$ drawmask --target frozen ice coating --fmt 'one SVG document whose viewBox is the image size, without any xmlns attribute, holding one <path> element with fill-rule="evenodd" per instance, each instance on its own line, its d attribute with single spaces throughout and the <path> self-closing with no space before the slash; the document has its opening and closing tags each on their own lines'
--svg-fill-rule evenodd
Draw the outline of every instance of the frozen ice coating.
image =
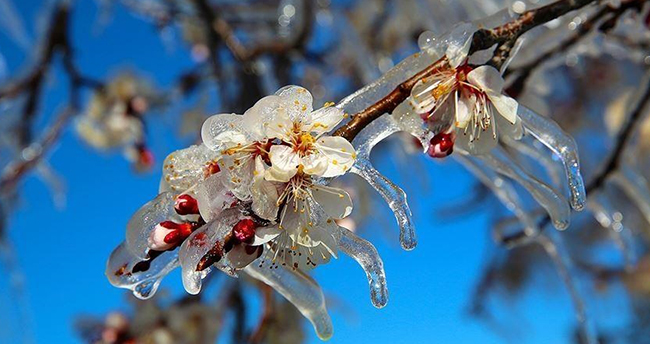
<svg viewBox="0 0 650 344">
<path fill-rule="evenodd" d="M 127 225 L 126 238 L 125 244 L 129 251 L 136 257 L 143 259 L 148 258 L 148 240 L 151 232 L 158 224 L 171 218 L 175 213 L 173 208 L 175 199 L 175 193 L 169 192 L 163 192 L 155 198 L 144 205 L 132 216 Z"/>
<path fill-rule="evenodd" d="M 267 263 L 272 261 L 272 257 L 265 257 L 264 255 L 243 269 L 244 271 L 254 278 L 261 281 L 270 286 L 292 303 L 312 324 L 319 338 L 323 340 L 326 340 L 332 337 L 333 331 L 332 323 L 326 308 L 325 298 L 319 285 L 312 279 L 300 271 L 296 271 L 277 265 L 273 268 L 260 262 L 266 261 Z"/>
<path fill-rule="evenodd" d="M 528 238 L 532 237 L 538 233 L 539 229 L 533 218 L 526 212 L 514 187 L 509 180 L 503 178 L 493 170 L 483 165 L 480 160 L 474 157 L 457 154 L 455 158 L 459 161 L 486 186 L 492 191 L 499 200 L 508 210 L 512 211 L 524 227 L 525 234 Z M 504 235 L 495 228 L 495 237 L 499 242 L 503 242 Z"/>
<path fill-rule="evenodd" d="M 632 200 L 635 205 L 643 215 L 647 222 L 650 223 L 650 185 L 644 176 L 639 173 L 636 168 L 632 166 L 629 164 L 621 164 L 615 172 L 611 175 L 610 180 L 622 189 L 628 197 Z"/>
<path fill-rule="evenodd" d="M 378 79 L 372 83 L 358 90 L 340 101 L 334 106 L 350 114 L 356 114 L 379 100 L 408 78 L 414 75 L 429 65 L 437 60 L 439 56 L 433 56 L 426 53 L 418 52 L 408 57 L 384 74 Z"/>
<path fill-rule="evenodd" d="M 371 123 L 356 136 L 352 143 L 355 148 L 358 157 L 361 158 L 369 159 L 371 152 L 375 145 L 384 139 L 397 132 L 401 129 L 389 114 L 385 114 Z"/>
<path fill-rule="evenodd" d="M 374 306 L 378 308 L 382 308 L 388 303 L 388 293 L 385 272 L 383 266 L 383 262 L 374 246 L 368 241 L 359 237 L 345 228 L 340 227 L 340 231 L 341 235 L 339 241 L 339 247 L 343 252 L 357 261 L 362 267 L 366 273 L 370 289 L 371 299 Z"/>
<path fill-rule="evenodd" d="M 582 283 L 571 259 L 571 257 L 561 237 L 561 233 L 553 231 L 547 231 L 537 237 L 537 241 L 541 245 L 552 260 L 561 279 L 568 291 L 571 297 L 584 343 L 591 344 L 598 344 L 598 337 L 595 325 L 584 300 L 588 290 L 586 285 Z"/>
<path fill-rule="evenodd" d="M 414 249 L 417 243 L 414 226 L 412 222 L 412 214 L 406 198 L 406 193 L 371 166 L 371 162 L 365 159 L 358 158 L 355 163 L 351 171 L 364 179 L 381 195 L 395 215 L 397 221 L 400 228 L 400 242 L 403 249 L 408 250 Z"/>
<path fill-rule="evenodd" d="M 226 175 L 222 173 L 218 173 L 210 176 L 203 181 L 197 184 L 194 191 L 198 204 L 199 211 L 203 219 L 208 222 L 216 218 L 221 213 L 223 209 L 230 207 L 237 199 L 228 191 L 223 182 L 223 178 L 226 178 Z"/>
<path fill-rule="evenodd" d="M 556 228 L 562 230 L 567 228 L 569 224 L 570 210 L 567 200 L 550 187 L 529 174 L 503 150 L 503 148 L 497 146 L 489 154 L 477 156 L 477 158 L 500 173 L 514 180 L 525 188 L 531 195 L 547 212 Z"/>
<path fill-rule="evenodd" d="M 214 266 L 232 276 L 236 276 L 235 269 L 227 258 L 227 256 L 224 251 L 224 239 L 227 234 L 231 233 L 234 224 L 239 220 L 240 214 L 238 210 L 233 209 L 224 211 L 218 218 L 206 224 L 193 232 L 183 243 L 180 248 L 178 257 L 182 270 L 182 274 L 183 284 L 187 292 L 191 294 L 199 294 L 201 287 L 201 280 L 206 276 L 206 272 L 197 271 L 197 266 L 203 257 L 212 252 L 221 256 Z"/>
<path fill-rule="evenodd" d="M 131 272 L 135 265 L 144 261 L 135 256 L 126 248 L 126 244 L 122 243 L 113 251 L 107 263 L 105 274 L 113 286 L 131 290 L 136 297 L 140 299 L 147 299 L 153 296 L 157 290 L 162 279 L 172 270 L 178 266 L 177 251 L 170 251 L 166 252 L 149 262 L 147 267 L 138 272 Z"/>
<path fill-rule="evenodd" d="M 211 150 L 218 151 L 222 148 L 220 142 L 222 138 L 218 135 L 228 129 L 237 129 L 241 128 L 243 116 L 234 114 L 219 114 L 209 117 L 203 124 L 201 130 L 201 137 L 204 145 Z"/>
<path fill-rule="evenodd" d="M 572 137 L 566 133 L 552 120 L 537 114 L 533 111 L 525 107 L 520 104 L 518 108 L 518 115 L 522 120 L 527 131 L 535 137 L 561 158 L 561 160 L 564 165 L 571 195 L 571 207 L 576 210 L 580 210 L 584 207 L 586 200 L 586 194 L 583 179 L 580 170 L 577 145 Z"/>
<path fill-rule="evenodd" d="M 206 174 L 206 168 L 211 164 L 216 164 L 216 160 L 218 156 L 216 152 L 212 151 L 203 145 L 194 145 L 184 149 L 178 150 L 168 155 L 163 164 L 163 173 L 161 183 L 161 192 L 170 190 L 177 192 L 182 192 L 190 188 L 204 178 Z"/>
<path fill-rule="evenodd" d="M 616 245 L 620 249 L 625 261 L 625 267 L 629 270 L 633 268 L 637 261 L 637 256 L 634 247 L 634 239 L 633 234 L 630 229 L 623 224 L 623 214 L 617 210 L 609 200 L 609 196 L 602 190 L 590 195 L 587 203 L 587 207 L 594 217 L 602 226 L 608 230 Z"/>
</svg>

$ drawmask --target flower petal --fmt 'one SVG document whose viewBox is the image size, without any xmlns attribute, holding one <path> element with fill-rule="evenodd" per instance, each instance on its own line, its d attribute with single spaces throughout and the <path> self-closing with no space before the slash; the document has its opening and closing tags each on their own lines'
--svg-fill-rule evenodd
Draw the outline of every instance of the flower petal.
<svg viewBox="0 0 650 344">
<path fill-rule="evenodd" d="M 467 59 L 472 42 L 473 34 L 476 30 L 473 24 L 465 23 L 454 27 L 448 37 L 449 43 L 445 54 L 451 67 L 455 68 L 462 64 Z"/>
<path fill-rule="evenodd" d="M 275 220 L 278 212 L 278 206 L 277 201 L 279 196 L 276 186 L 271 182 L 267 181 L 264 177 L 266 167 L 261 157 L 258 156 L 255 161 L 256 168 L 255 169 L 255 175 L 253 183 L 251 187 L 252 203 L 252 209 L 257 216 L 267 220 Z"/>
<path fill-rule="evenodd" d="M 471 118 L 472 112 L 474 109 L 475 99 L 463 95 L 459 92 L 455 92 L 455 99 L 456 109 L 455 116 L 456 120 L 455 123 L 456 127 L 464 129 L 468 125 Z"/>
<path fill-rule="evenodd" d="M 486 92 L 492 104 L 499 114 L 507 120 L 514 125 L 517 120 L 517 115 L 518 105 L 517 101 L 510 97 L 503 94 L 498 93 L 489 91 L 491 92 Z"/>
<path fill-rule="evenodd" d="M 295 175 L 301 162 L 301 160 L 299 156 L 291 147 L 282 145 L 273 145 L 270 150 L 269 155 L 272 165 L 270 169 L 266 170 L 265 178 L 270 181 L 288 182 L 290 178 Z"/>
<path fill-rule="evenodd" d="M 467 80 L 473 85 L 484 91 L 491 91 L 497 93 L 501 93 L 505 82 L 503 78 L 497 69 L 491 66 L 484 65 L 476 68 L 471 71 L 467 75 Z"/>
<path fill-rule="evenodd" d="M 266 227 L 263 227 L 256 229 L 255 234 L 254 241 L 249 245 L 254 246 L 259 246 L 270 241 L 274 239 L 283 232 L 276 226 L 270 226 Z"/>
<path fill-rule="evenodd" d="M 471 137 L 471 128 L 466 132 L 462 129 L 457 129 L 454 147 L 464 151 L 472 155 L 481 155 L 487 153 L 495 147 L 497 147 L 498 139 L 493 136 L 491 130 L 480 133 L 482 134 L 477 138 Z M 491 126 L 495 125 L 493 118 L 492 120 Z"/>
<path fill-rule="evenodd" d="M 283 98 L 284 104 L 290 119 L 294 121 L 302 122 L 307 120 L 307 116 L 313 111 L 312 102 L 313 104 L 313 98 L 310 92 L 306 89 L 302 87 L 293 85 L 289 85 L 279 89 L 276 93 L 279 97 Z"/>
<path fill-rule="evenodd" d="M 280 108 L 282 99 L 276 95 L 271 95 L 262 98 L 244 113 L 242 120 L 242 126 L 247 129 L 253 140 L 262 140 L 266 134 L 266 129 L 271 123 L 276 122 L 276 117 L 278 114 L 278 108 Z"/>
<path fill-rule="evenodd" d="M 301 158 L 301 160 L 303 167 L 303 172 L 310 175 L 322 176 L 328 168 L 329 162 L 328 158 L 319 151 L 316 151 L 311 154 L 305 156 Z"/>
<path fill-rule="evenodd" d="M 320 206 L 329 217 L 336 219 L 341 219 L 347 217 L 352 212 L 353 204 L 350 195 L 343 189 L 320 185 L 313 185 L 310 189 L 315 202 Z"/>
<path fill-rule="evenodd" d="M 328 178 L 342 175 L 350 169 L 356 158 L 356 153 L 352 143 L 341 137 L 326 136 L 318 139 L 315 144 L 318 151 L 327 158 L 328 164 L 327 170 L 320 176 Z"/>
<path fill-rule="evenodd" d="M 288 110 L 284 106 L 280 105 L 275 111 L 268 121 L 265 121 L 262 123 L 265 137 L 270 139 L 271 138 L 277 138 L 286 142 L 291 142 L 291 135 L 294 125 L 294 121 L 291 117 Z"/>
<path fill-rule="evenodd" d="M 345 115 L 344 111 L 333 106 L 324 107 L 312 112 L 306 116 L 306 119 L 303 123 L 303 131 L 315 133 L 319 135 L 332 130 L 342 121 Z"/>
</svg>

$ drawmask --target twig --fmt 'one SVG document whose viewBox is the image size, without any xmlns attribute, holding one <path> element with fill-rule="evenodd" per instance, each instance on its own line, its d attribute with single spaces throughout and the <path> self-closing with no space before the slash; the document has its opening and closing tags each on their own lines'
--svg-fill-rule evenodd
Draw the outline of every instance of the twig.
<svg viewBox="0 0 650 344">
<path fill-rule="evenodd" d="M 12 189 L 20 179 L 24 175 L 30 170 L 38 164 L 43 157 L 54 145 L 68 122 L 76 112 L 72 107 L 66 107 L 44 135 L 40 142 L 33 143 L 36 154 L 28 159 L 23 159 L 10 163 L 4 170 L 0 176 L 0 193 L 3 194 Z"/>
<path fill-rule="evenodd" d="M 505 92 L 514 97 L 521 93 L 524 87 L 526 82 L 534 70 L 558 54 L 562 53 L 576 44 L 586 37 L 599 22 L 605 16 L 611 15 L 608 19 L 599 25 L 599 29 L 605 32 L 611 30 L 615 25 L 619 17 L 629 9 L 635 9 L 640 12 L 642 3 L 647 0 L 629 0 L 622 3 L 617 8 L 610 5 L 605 6 L 592 15 L 580 26 L 576 32 L 568 37 L 562 42 L 553 48 L 538 56 L 531 61 L 515 69 L 510 69 L 506 71 L 504 75 L 507 76 L 513 73 L 518 75 L 510 84 Z"/>
<path fill-rule="evenodd" d="M 525 12 L 516 19 L 510 22 L 492 29 L 481 29 L 474 34 L 471 46 L 470 53 L 487 49 L 496 44 L 502 45 L 509 41 L 514 42 L 524 33 L 535 27 L 557 18 L 569 12 L 583 7 L 597 0 L 562 0 L 543 7 Z M 409 96 L 412 89 L 419 80 L 431 76 L 446 65 L 446 58 L 441 58 L 418 73 L 397 86 L 394 90 L 384 97 L 364 110 L 354 115 L 350 121 L 336 131 L 334 135 L 341 136 L 351 141 L 364 127 L 385 113 L 390 113 Z"/>
<path fill-rule="evenodd" d="M 602 169 L 586 187 L 587 195 L 592 192 L 602 187 L 610 175 L 617 170 L 622 158 L 624 149 L 630 140 L 634 132 L 634 127 L 643 116 L 645 108 L 650 101 L 650 83 L 648 83 L 642 96 L 634 109 L 627 119 L 615 140 L 615 145 L 604 165 Z"/>
</svg>

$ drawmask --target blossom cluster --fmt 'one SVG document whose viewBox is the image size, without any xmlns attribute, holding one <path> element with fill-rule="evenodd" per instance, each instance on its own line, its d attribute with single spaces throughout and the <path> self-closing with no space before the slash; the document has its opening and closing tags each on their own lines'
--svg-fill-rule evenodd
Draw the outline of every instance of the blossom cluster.
<svg viewBox="0 0 650 344">
<path fill-rule="evenodd" d="M 221 113 L 206 120 L 201 131 L 203 143 L 170 154 L 164 161 L 159 195 L 135 213 L 128 225 L 126 241 L 114 251 L 108 263 L 107 274 L 113 285 L 132 289 L 137 297 L 146 298 L 153 295 L 162 277 L 177 265 L 182 266 L 183 284 L 189 293 L 195 294 L 200 291 L 202 280 L 214 267 L 234 277 L 242 271 L 275 287 L 311 319 L 321 337 L 328 337 L 332 326 L 324 308 L 322 292 L 303 272 L 337 257 L 339 249 L 361 262 L 368 274 L 380 292 L 373 292 L 375 305 L 380 307 L 386 304 L 385 282 L 375 283 L 376 276 L 383 276 L 382 264 L 374 246 L 336 223 L 352 213 L 352 199 L 345 190 L 328 186 L 329 181 L 348 172 L 356 161 L 355 148 L 345 138 L 326 135 L 346 117 L 342 110 L 332 106 L 313 110 L 311 93 L 302 87 L 288 86 L 260 100 L 242 115 Z"/>
</svg>

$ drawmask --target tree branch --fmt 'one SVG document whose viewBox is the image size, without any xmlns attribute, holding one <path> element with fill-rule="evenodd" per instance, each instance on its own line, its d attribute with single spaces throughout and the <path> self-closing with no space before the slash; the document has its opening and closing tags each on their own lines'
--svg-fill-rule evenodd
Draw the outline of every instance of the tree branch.
<svg viewBox="0 0 650 344">
<path fill-rule="evenodd" d="M 515 20 L 492 29 L 480 29 L 474 35 L 469 53 L 487 49 L 496 44 L 503 44 L 509 41 L 515 41 L 524 33 L 535 27 L 557 18 L 571 11 L 576 10 L 596 1 L 597 0 L 561 0 L 549 5 L 525 12 Z M 374 104 L 354 115 L 350 121 L 336 131 L 334 135 L 341 136 L 351 141 L 364 127 L 385 113 L 390 113 L 409 96 L 412 89 L 419 80 L 431 76 L 446 65 L 446 59 L 443 57 L 397 86 L 394 90 Z"/>
<path fill-rule="evenodd" d="M 505 72 L 505 76 L 514 73 L 518 75 L 506 90 L 506 93 L 514 97 L 521 93 L 527 80 L 534 70 L 550 59 L 559 54 L 564 52 L 585 38 L 592 30 L 598 24 L 601 31 L 606 32 L 613 29 L 619 17 L 629 9 L 634 9 L 640 12 L 642 3 L 648 0 L 628 0 L 623 2 L 617 7 L 606 5 L 592 15 L 580 26 L 576 32 L 568 37 L 562 42 L 553 48 L 540 55 L 531 61 L 515 69 L 510 69 Z M 607 20 L 599 24 L 600 20 L 608 15 L 612 15 Z"/>
</svg>

